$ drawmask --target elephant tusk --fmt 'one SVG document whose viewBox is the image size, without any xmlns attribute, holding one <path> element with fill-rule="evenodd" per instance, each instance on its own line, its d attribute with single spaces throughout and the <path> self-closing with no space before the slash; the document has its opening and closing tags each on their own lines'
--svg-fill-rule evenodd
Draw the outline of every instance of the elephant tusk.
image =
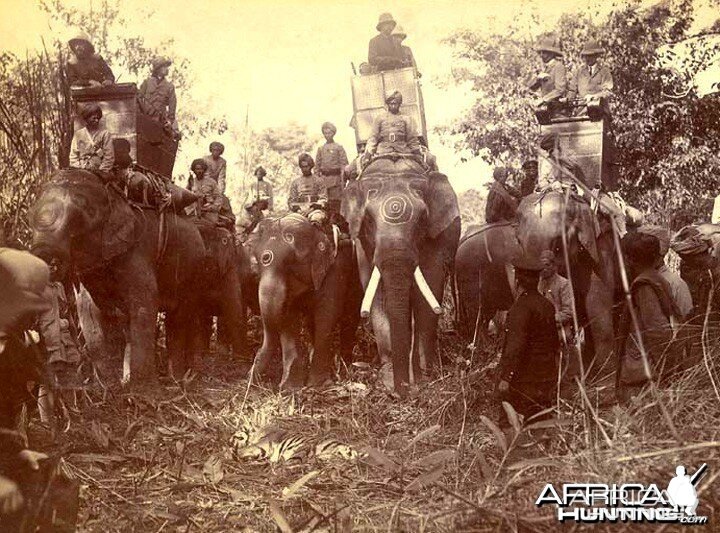
<svg viewBox="0 0 720 533">
<path fill-rule="evenodd" d="M 361 317 L 365 318 L 369 317 L 373 301 L 380 281 L 381 275 L 379 268 L 376 265 L 373 270 L 361 304 Z"/>
<path fill-rule="evenodd" d="M 417 266 L 414 272 L 414 278 L 419 290 L 430 306 L 435 314 L 439 315 L 442 313 L 442 309 L 427 282 L 419 266 Z"/>
</svg>

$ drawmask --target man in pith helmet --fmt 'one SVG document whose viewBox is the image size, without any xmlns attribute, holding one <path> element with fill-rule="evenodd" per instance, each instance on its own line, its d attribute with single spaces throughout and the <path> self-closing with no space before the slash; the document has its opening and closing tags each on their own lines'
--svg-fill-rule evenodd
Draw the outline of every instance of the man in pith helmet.
<svg viewBox="0 0 720 533">
<path fill-rule="evenodd" d="M 391 70 L 402 68 L 403 64 L 403 54 L 400 46 L 392 36 L 392 32 L 397 24 L 390 13 L 384 13 L 380 15 L 376 28 L 380 33 L 369 41 L 368 58 L 368 62 L 375 71 L 382 71 Z"/>
</svg>

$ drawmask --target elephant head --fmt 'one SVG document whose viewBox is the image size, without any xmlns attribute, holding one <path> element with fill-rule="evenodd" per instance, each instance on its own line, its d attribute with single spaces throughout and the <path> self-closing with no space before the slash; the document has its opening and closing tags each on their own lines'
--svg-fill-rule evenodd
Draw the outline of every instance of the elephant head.
<svg viewBox="0 0 720 533">
<path fill-rule="evenodd" d="M 430 306 L 436 314 L 440 313 L 439 295 L 434 295 L 426 279 L 430 274 L 423 271 L 422 264 L 433 264 L 432 280 L 436 279 L 436 267 L 444 268 L 442 255 L 446 249 L 437 245 L 446 235 L 453 234 L 450 253 L 453 257 L 459 235 L 459 211 L 456 196 L 445 175 L 437 172 L 426 173 L 405 161 L 379 160 L 368 167 L 360 179 L 348 184 L 343 202 L 343 214 L 349 223 L 351 234 L 363 257 L 361 261 L 372 270 L 361 309 L 362 316 L 368 317 L 378 286 L 382 294 L 382 311 L 386 314 L 389 326 L 395 388 L 399 389 L 409 381 L 409 358 L 413 333 L 412 320 L 417 306 Z M 415 286 L 422 299 L 412 297 Z"/>
<path fill-rule="evenodd" d="M 563 258 L 563 238 L 566 243 L 571 265 L 580 259 L 581 253 L 586 253 L 590 259 L 592 268 L 602 277 L 603 261 L 597 240 L 595 218 L 589 204 L 573 198 L 567 198 L 561 191 L 529 195 L 523 199 L 518 210 L 518 218 L 517 237 L 523 253 L 528 258 L 538 259 L 543 250 L 552 250 L 559 259 Z M 564 263 L 559 267 L 564 268 Z"/>
<path fill-rule="evenodd" d="M 279 353 L 283 355 L 283 376 L 281 380 L 281 387 L 295 388 L 304 385 L 307 370 L 305 360 L 298 351 L 295 340 L 298 335 L 299 305 L 302 298 L 321 287 L 334 260 L 329 238 L 303 216 L 296 214 L 289 214 L 281 218 L 265 219 L 259 225 L 251 247 L 259 269 L 258 297 L 264 332 L 263 343 L 256 360 L 256 373 L 274 375 L 277 369 L 275 362 Z"/>
<path fill-rule="evenodd" d="M 79 170 L 59 171 L 42 189 L 30 215 L 30 221 L 33 232 L 33 252 L 46 260 L 55 259 L 65 263 L 71 263 L 82 270 L 95 268 L 125 252 L 132 246 L 136 236 L 135 219 L 131 208 L 118 191 L 102 183 L 94 174 Z"/>
</svg>

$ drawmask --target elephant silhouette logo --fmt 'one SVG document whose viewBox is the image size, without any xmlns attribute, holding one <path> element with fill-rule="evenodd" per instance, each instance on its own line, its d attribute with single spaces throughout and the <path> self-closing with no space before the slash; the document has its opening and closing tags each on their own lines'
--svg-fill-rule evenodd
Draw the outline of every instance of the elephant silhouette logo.
<svg viewBox="0 0 720 533">
<path fill-rule="evenodd" d="M 403 224 L 408 222 L 412 219 L 413 211 L 413 207 L 412 203 L 408 197 L 404 195 L 394 195 L 385 199 L 382 205 L 381 212 L 383 219 L 390 224 Z"/>
</svg>

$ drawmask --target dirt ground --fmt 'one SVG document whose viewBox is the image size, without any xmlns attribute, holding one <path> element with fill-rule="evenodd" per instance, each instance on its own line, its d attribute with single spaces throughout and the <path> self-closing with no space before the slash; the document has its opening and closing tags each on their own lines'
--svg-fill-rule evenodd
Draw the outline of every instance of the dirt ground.
<svg viewBox="0 0 720 533">
<path fill-rule="evenodd" d="M 710 470 L 702 485 L 699 513 L 710 518 L 706 531 L 712 531 L 720 501 L 717 485 L 720 407 L 704 368 L 699 368 L 676 389 L 660 391 L 677 428 L 666 427 L 656 403 L 650 400 L 622 407 L 606 402 L 609 391 L 596 387 L 561 401 L 560 422 L 549 428 L 501 433 L 495 424 L 501 407 L 493 397 L 495 352 L 473 354 L 457 337 L 446 333 L 441 341 L 446 366 L 440 378 L 422 384 L 410 400 L 394 400 L 377 383 L 377 370 L 363 361 L 350 367 L 344 380 L 324 389 L 285 394 L 248 384 L 238 364 L 215 352 L 208 355 L 195 378 L 184 384 L 166 382 L 154 391 L 94 391 L 79 396 L 55 442 L 50 444 L 49 433 L 34 423 L 30 436 L 36 444 L 64 456 L 67 471 L 81 481 L 80 531 L 245 531 L 249 532 L 372 531 L 540 531 L 573 530 L 572 524 L 559 525 L 553 508 L 533 505 L 546 482 L 667 483 L 678 463 L 694 468 L 706 462 Z M 637 531 L 633 524 L 603 524 L 600 531 Z M 662 531 L 673 531 L 681 526 L 668 525 Z M 317 451 L 330 442 L 328 454 Z"/>
</svg>

